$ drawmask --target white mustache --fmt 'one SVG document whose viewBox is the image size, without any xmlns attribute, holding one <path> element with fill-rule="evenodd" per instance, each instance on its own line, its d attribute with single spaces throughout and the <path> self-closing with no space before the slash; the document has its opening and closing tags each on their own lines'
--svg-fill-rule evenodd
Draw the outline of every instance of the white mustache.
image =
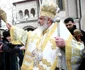
<svg viewBox="0 0 85 70">
<path fill-rule="evenodd" d="M 39 28 L 43 31 L 47 29 L 48 28 L 47 21 L 45 21 L 44 24 L 39 26 Z"/>
</svg>

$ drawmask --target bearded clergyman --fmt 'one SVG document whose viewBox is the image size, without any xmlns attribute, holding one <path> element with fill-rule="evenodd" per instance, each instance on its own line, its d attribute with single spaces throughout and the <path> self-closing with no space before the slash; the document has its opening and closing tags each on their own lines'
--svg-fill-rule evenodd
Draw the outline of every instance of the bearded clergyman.
<svg viewBox="0 0 85 70">
<path fill-rule="evenodd" d="M 10 29 L 11 38 L 11 42 L 14 44 L 21 44 L 25 46 L 26 47 L 23 63 L 21 69 L 22 70 L 58 70 L 56 69 L 65 70 L 77 70 L 81 62 L 82 58 L 82 54 L 83 54 L 82 52 L 84 48 L 84 47 L 83 43 L 79 42 L 76 41 L 67 29 L 62 21 L 58 22 L 60 21 L 55 21 L 54 23 L 53 18 L 58 15 L 57 14 L 56 12 L 57 6 L 53 3 L 49 1 L 49 3 L 43 4 L 41 5 L 40 10 L 39 18 L 38 23 L 40 24 L 38 28 L 33 31 L 28 31 L 30 32 L 24 31 L 24 30 L 9 24 L 9 23 L 6 24 L 8 28 L 9 29 Z"/>
</svg>

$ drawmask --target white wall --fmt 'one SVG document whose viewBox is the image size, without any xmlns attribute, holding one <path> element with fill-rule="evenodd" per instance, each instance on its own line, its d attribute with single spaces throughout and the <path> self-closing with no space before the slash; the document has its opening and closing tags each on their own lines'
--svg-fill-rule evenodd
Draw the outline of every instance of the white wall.
<svg viewBox="0 0 85 70">
<path fill-rule="evenodd" d="M 75 0 L 68 0 L 64 1 L 66 2 L 65 6 L 66 4 L 66 12 L 67 16 L 71 17 L 76 18 L 76 7 L 75 3 L 76 5 Z"/>
<path fill-rule="evenodd" d="M 81 5 L 82 15 L 81 26 L 84 31 L 85 31 L 85 0 L 81 0 Z"/>
<path fill-rule="evenodd" d="M 29 11 L 29 18 L 27 18 L 27 21 L 33 20 L 37 20 L 38 19 L 38 15 L 37 11 L 38 13 L 37 8 L 37 2 L 35 1 L 30 1 L 28 2 L 17 4 L 16 5 L 16 11 L 17 17 L 17 21 L 19 21 L 19 23 L 16 23 L 16 27 L 17 26 L 21 28 L 23 28 L 27 26 L 31 26 L 35 28 L 39 25 L 38 24 L 37 21 L 33 22 L 26 22 L 26 18 L 22 17 L 24 18 L 22 19 L 19 18 L 19 14 L 18 14 L 20 9 L 21 10 L 22 10 L 24 14 L 25 9 L 28 9 Z M 33 8 L 35 9 L 35 15 L 36 13 L 35 17 L 32 18 L 31 16 L 30 18 L 31 14 L 30 12 L 32 7 Z M 24 21 L 24 23 L 20 23 L 20 21 Z"/>
<path fill-rule="evenodd" d="M 36 1 L 32 1 L 28 2 L 17 4 L 16 8 L 17 18 L 18 20 L 19 18 L 19 13 L 18 15 L 19 10 L 22 10 L 24 14 L 25 9 L 28 9 L 29 11 L 29 16 L 31 16 L 30 12 L 31 8 L 34 8 L 35 9 L 36 17 L 36 19 L 38 15 L 37 14 L 37 5 Z M 31 19 L 32 19 L 32 18 L 31 17 Z"/>
<path fill-rule="evenodd" d="M 14 26 L 16 26 L 20 28 L 23 28 L 27 26 L 31 26 L 35 28 L 38 26 L 38 22 L 36 20 L 35 22 L 23 23 L 21 23 Z"/>
</svg>

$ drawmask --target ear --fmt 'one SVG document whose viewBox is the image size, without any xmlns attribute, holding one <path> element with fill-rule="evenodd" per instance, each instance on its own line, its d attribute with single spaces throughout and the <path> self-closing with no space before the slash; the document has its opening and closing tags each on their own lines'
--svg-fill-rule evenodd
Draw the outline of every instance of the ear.
<svg viewBox="0 0 85 70">
<path fill-rule="evenodd" d="M 48 18 L 48 21 L 51 25 L 52 23 L 53 22 L 51 18 Z"/>
</svg>

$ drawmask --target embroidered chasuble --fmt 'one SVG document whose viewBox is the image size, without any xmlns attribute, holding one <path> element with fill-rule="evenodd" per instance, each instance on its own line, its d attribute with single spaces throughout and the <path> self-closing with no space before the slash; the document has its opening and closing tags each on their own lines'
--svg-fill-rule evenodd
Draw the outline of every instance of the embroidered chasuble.
<svg viewBox="0 0 85 70">
<path fill-rule="evenodd" d="M 26 47 L 23 63 L 21 69 L 22 70 L 55 70 L 56 67 L 61 67 L 62 69 L 69 70 L 77 70 L 75 69 L 79 66 L 79 62 L 81 58 L 82 52 L 83 48 L 84 50 L 84 45 L 82 43 L 78 43 L 73 37 L 62 22 L 58 23 L 54 23 L 45 31 L 40 30 L 40 28 L 38 28 L 31 32 L 30 30 L 29 32 L 22 30 L 24 29 L 22 29 L 12 26 L 10 31 L 12 40 L 13 45 L 14 44 L 22 44 L 26 46 Z M 55 37 L 59 36 L 57 35 L 60 34 L 60 38 L 61 37 L 66 41 L 66 45 L 65 50 L 64 52 L 61 48 L 61 51 L 60 48 L 58 48 L 55 42 Z M 61 59 L 60 56 L 60 52 L 61 54 Z"/>
</svg>

